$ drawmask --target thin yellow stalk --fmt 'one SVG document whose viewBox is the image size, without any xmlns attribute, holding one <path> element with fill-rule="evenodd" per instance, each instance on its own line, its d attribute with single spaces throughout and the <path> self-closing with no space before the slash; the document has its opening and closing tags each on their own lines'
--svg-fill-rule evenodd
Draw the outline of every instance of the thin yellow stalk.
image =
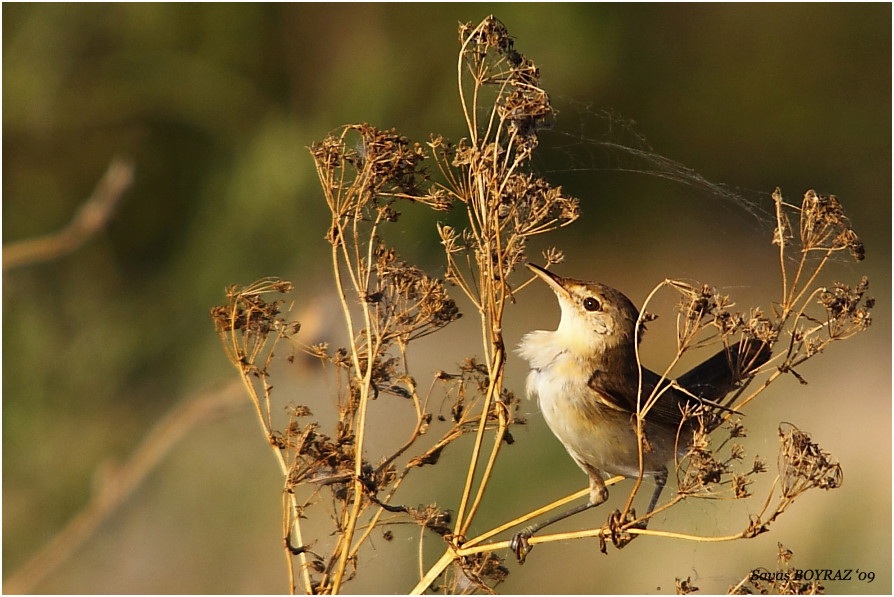
<svg viewBox="0 0 894 597">
<path fill-rule="evenodd" d="M 465 548 L 474 546 L 486 540 L 495 535 L 524 523 L 536 517 L 547 513 L 557 509 L 575 500 L 589 495 L 589 488 L 585 488 L 577 492 L 556 500 L 551 503 L 529 512 L 498 526 L 467 541 L 463 544 Z M 614 477 L 606 482 L 606 485 L 611 485 L 623 479 L 623 477 Z"/>
<path fill-rule="evenodd" d="M 489 343 L 485 343 L 486 348 L 496 347 L 496 351 L 491 360 L 489 370 L 490 384 L 488 390 L 492 397 L 495 392 L 498 396 L 502 387 L 505 358 L 502 338 L 499 329 L 501 324 L 506 295 L 506 288 L 505 283 L 501 282 L 498 287 L 499 296 L 495 298 L 492 286 L 491 291 L 487 294 L 490 304 L 489 314 L 492 319 L 490 326 L 492 337 Z M 467 532 L 484 496 L 485 491 L 502 444 L 507 425 L 504 408 L 499 409 L 499 419 L 498 428 L 494 436 L 494 442 L 474 501 L 462 526 L 459 535 L 464 536 Z M 494 235 L 497 245 L 496 252 L 502 255 L 501 238 L 498 230 Z M 488 260 L 488 280 L 494 280 L 492 260 Z M 482 415 L 486 418 L 490 408 L 488 403 Z M 500 278 L 502 280 L 502 271 Z"/>
<path fill-rule="evenodd" d="M 634 340 L 634 348 L 637 367 L 638 380 L 637 393 L 636 430 L 638 448 L 638 462 L 639 472 L 629 495 L 622 513 L 622 520 L 630 510 L 634 499 L 642 483 L 644 476 L 644 463 L 643 444 L 644 434 L 643 429 L 645 414 L 642 407 L 642 401 L 643 385 L 641 359 L 639 349 L 639 336 L 646 307 L 651 301 L 655 294 L 670 281 L 666 279 L 653 288 L 646 298 L 643 307 L 640 311 L 635 326 L 635 332 L 637 336 Z"/>
<path fill-rule="evenodd" d="M 775 204 L 777 225 L 779 253 L 780 267 L 782 279 L 782 304 L 784 309 L 788 302 L 787 268 L 785 262 L 785 215 L 783 211 L 783 205 L 781 191 L 777 188 L 773 194 L 774 204 Z"/>
<path fill-rule="evenodd" d="M 339 540 L 339 545 L 336 549 L 340 550 L 339 559 L 336 565 L 331 588 L 331 593 L 337 593 L 342 582 L 353 532 L 362 499 L 362 488 L 360 487 L 358 464 L 355 468 L 354 491 L 354 501 L 349 516 Z M 344 256 L 348 264 L 347 268 L 355 288 L 359 288 L 358 282 L 350 265 L 350 259 L 345 246 L 343 231 L 340 222 L 336 221 L 340 242 L 333 245 L 332 252 L 333 270 L 339 297 L 348 330 L 349 337 L 355 339 L 353 319 L 350 313 L 342 280 L 338 246 L 341 245 Z M 361 372 L 357 342 L 351 341 L 351 351 L 355 372 Z M 365 416 L 365 402 L 363 398 L 368 392 L 366 383 L 361 388 L 360 408 Z M 355 464 L 360 462 L 359 454 L 363 454 L 358 449 L 355 453 Z M 367 352 L 371 349 L 367 342 Z"/>
<path fill-rule="evenodd" d="M 456 557 L 456 553 L 449 545 L 448 548 L 438 561 L 434 564 L 417 584 L 408 594 L 418 595 L 423 593 L 444 571 Z"/>
<path fill-rule="evenodd" d="M 491 379 L 482 408 L 478 428 L 476 432 L 465 483 L 459 507 L 457 511 L 457 519 L 455 529 L 455 534 L 461 536 L 464 528 L 466 527 L 465 512 L 471 493 L 486 427 L 487 420 L 487 416 L 493 396 L 493 382 Z"/>
<path fill-rule="evenodd" d="M 340 538 L 340 552 L 331 587 L 332 594 L 338 593 L 342 583 L 352 542 L 363 500 L 362 467 L 362 458 L 366 427 L 366 417 L 373 366 L 372 362 L 379 349 L 378 340 L 371 337 L 372 331 L 369 308 L 365 307 L 363 311 L 367 333 L 366 343 L 367 347 L 367 366 L 361 381 L 357 425 L 355 431 L 354 455 L 353 504 L 347 521 Z M 375 225 L 370 236 L 370 242 L 368 267 L 370 268 Z M 359 365 L 356 344 L 352 343 L 355 361 Z M 355 290 L 358 294 L 363 292 L 363 288 L 355 285 Z M 354 371 L 361 372 L 358 365 Z M 356 267 L 360 268 L 362 264 L 358 263 Z M 343 293 L 343 305 L 346 306 Z M 355 247 L 357 237 L 355 233 Z"/>
<path fill-rule="evenodd" d="M 814 267 L 813 272 L 807 282 L 805 282 L 801 290 L 795 298 L 791 300 L 791 304 L 792 308 L 800 302 L 805 292 L 807 292 L 820 272 L 825 266 L 831 254 L 832 250 L 827 250 L 826 254 L 824 255 L 819 264 Z M 793 285 L 792 290 L 794 293 L 796 282 Z M 801 270 L 800 266 L 798 273 L 800 276 Z"/>
<path fill-rule="evenodd" d="M 476 117 L 473 109 L 473 116 L 470 118 L 469 112 L 463 88 L 462 80 L 464 75 L 463 70 L 465 53 L 471 38 L 469 35 L 464 41 L 459 52 L 457 68 L 458 86 L 460 101 L 467 127 L 470 132 L 470 138 L 473 144 L 477 144 L 477 136 L 476 138 L 477 124 L 471 119 Z"/>
<path fill-rule="evenodd" d="M 372 532 L 376 529 L 378 522 L 382 515 L 386 511 L 383 507 L 379 506 L 375 513 L 366 525 L 363 533 L 350 551 L 350 557 L 355 557 L 358 553 L 360 548 Z M 392 497 L 406 476 L 403 476 L 398 478 L 388 495 L 386 502 Z M 424 527 L 421 528 L 424 532 Z"/>
<path fill-rule="evenodd" d="M 269 440 L 272 435 L 272 431 L 268 407 L 268 417 L 265 418 L 258 394 L 250 378 L 247 370 L 241 358 L 230 358 L 240 372 L 240 377 L 253 405 L 265 438 Z M 300 546 L 303 542 L 299 521 L 297 501 L 294 495 L 290 495 L 290 503 L 294 515 L 292 527 L 296 539 Z M 268 441 L 282 474 L 288 478 L 289 468 L 279 447 Z M 307 569 L 307 555 L 302 552 L 299 556 L 306 592 L 311 593 L 311 583 L 309 573 Z M 290 588 L 294 590 L 294 576 L 292 568 L 292 563 L 289 550 L 286 548 L 285 552 L 290 579 Z M 235 332 L 230 334 L 233 347 L 234 355 L 246 354 L 244 349 L 235 344 L 236 336 Z M 232 331 L 236 329 L 235 322 L 236 312 L 233 308 L 230 318 Z M 257 355 L 257 350 L 255 354 L 251 355 L 249 362 L 253 362 Z"/>
<path fill-rule="evenodd" d="M 500 414 L 498 428 L 495 433 L 493 446 L 482 476 L 475 499 L 466 517 L 466 519 L 460 531 L 461 537 L 466 534 L 479 507 L 489 480 L 490 480 L 493 468 L 502 443 L 507 426 L 505 420 L 505 415 L 503 409 L 499 409 Z M 502 373 L 503 369 L 502 362 L 503 358 L 502 349 L 498 349 L 494 359 L 499 359 L 498 369 L 492 379 L 498 380 L 492 384 L 495 392 L 502 385 Z M 488 411 L 484 411 L 484 415 L 485 419 Z"/>
</svg>

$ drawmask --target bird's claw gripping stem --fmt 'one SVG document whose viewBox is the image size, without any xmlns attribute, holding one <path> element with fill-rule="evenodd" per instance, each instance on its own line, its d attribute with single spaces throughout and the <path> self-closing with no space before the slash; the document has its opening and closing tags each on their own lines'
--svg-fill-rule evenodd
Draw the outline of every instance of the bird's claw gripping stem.
<svg viewBox="0 0 894 597">
<path fill-rule="evenodd" d="M 516 556 L 519 563 L 524 564 L 527 555 L 533 547 L 530 545 L 529 540 L 533 535 L 536 530 L 532 527 L 527 527 L 513 536 L 509 543 L 510 548 Z"/>
</svg>

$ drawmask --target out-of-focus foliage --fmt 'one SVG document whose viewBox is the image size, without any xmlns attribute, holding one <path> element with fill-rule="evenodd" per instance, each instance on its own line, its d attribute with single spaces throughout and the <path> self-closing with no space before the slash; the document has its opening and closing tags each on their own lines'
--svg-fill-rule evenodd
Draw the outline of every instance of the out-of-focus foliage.
<svg viewBox="0 0 894 597">
<path fill-rule="evenodd" d="M 63 227 L 116 155 L 133 157 L 136 181 L 107 229 L 77 252 L 53 262 L 7 272 L 3 279 L 3 571 L 8 576 L 88 500 L 95 470 L 106 460 L 123 458 L 162 414 L 184 396 L 223 384 L 232 375 L 206 317 L 226 285 L 278 274 L 316 292 L 327 271 L 319 267 L 328 217 L 306 147 L 344 123 L 367 121 L 423 141 L 431 131 L 458 138 L 463 126 L 455 91 L 456 25 L 495 12 L 543 71 L 542 83 L 560 108 L 553 142 L 544 140 L 538 172 L 581 199 L 582 222 L 563 233 L 569 273 L 590 279 L 608 274 L 632 296 L 667 275 L 707 278 L 729 265 L 739 271 L 762 267 L 764 257 L 736 253 L 739 242 L 768 232 L 736 206 L 684 185 L 616 171 L 630 166 L 625 159 L 593 151 L 592 140 L 625 140 L 630 131 L 601 117 L 603 108 L 633 120 L 654 150 L 720 182 L 767 194 L 778 185 L 795 201 L 808 187 L 842 197 L 866 244 L 880 325 L 871 331 L 846 395 L 818 384 L 807 391 L 834 393 L 814 412 L 844 434 L 849 420 L 881 419 L 851 456 L 859 472 L 863 453 L 878 449 L 880 477 L 861 487 L 840 447 L 823 442 L 842 459 L 846 479 L 841 500 L 874 499 L 854 513 L 834 511 L 829 535 L 840 548 L 860 546 L 851 536 L 890 528 L 890 396 L 891 46 L 891 5 L 495 5 L 3 4 L 3 243 L 11 243 Z M 92 546 L 80 564 L 64 568 L 36 590 L 66 592 L 261 592 L 281 590 L 279 561 L 271 561 L 267 580 L 247 554 L 274 543 L 261 559 L 277 559 L 276 473 L 251 436 L 231 432 L 253 424 L 247 416 L 222 424 L 236 456 L 210 441 L 188 445 Z M 424 264 L 438 241 L 433 222 L 408 212 L 400 243 Z M 518 580 L 546 577 L 532 560 L 504 586 L 504 590 L 624 591 L 624 583 L 535 586 Z M 889 591 L 890 547 L 871 561 L 855 559 L 850 566 L 876 567 L 876 584 L 846 590 Z M 158 522 L 159 533 L 147 538 L 127 514 Z M 526 454 L 545 453 L 552 438 L 531 436 Z M 219 493 L 203 496 L 205 474 L 224 481 Z M 266 489 L 246 488 L 247 470 L 256 482 L 269 465 Z M 684 258 L 685 267 L 665 272 L 667 251 Z M 160 574 L 166 554 L 179 554 L 178 569 Z M 141 565 L 103 567 L 107 553 Z M 518 331 L 549 325 L 539 318 L 515 323 Z M 197 519 L 185 509 L 209 506 L 215 515 Z M 798 423 L 823 438 L 822 420 Z M 234 512 L 269 512 L 262 524 Z M 843 419 L 828 411 L 847 404 Z M 242 440 L 252 458 L 237 456 Z M 803 558 L 796 540 L 783 541 Z M 679 569 L 664 574 L 668 588 Z M 186 556 L 171 545 L 194 549 Z"/>
</svg>

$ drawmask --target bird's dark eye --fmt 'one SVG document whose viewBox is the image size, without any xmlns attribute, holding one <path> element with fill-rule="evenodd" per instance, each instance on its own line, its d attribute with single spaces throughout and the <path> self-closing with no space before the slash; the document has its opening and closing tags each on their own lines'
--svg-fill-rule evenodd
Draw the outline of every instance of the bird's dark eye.
<svg viewBox="0 0 894 597">
<path fill-rule="evenodd" d="M 601 304 L 596 298 L 592 297 L 588 297 L 583 300 L 583 307 L 588 311 L 599 311 L 601 308 Z"/>
</svg>

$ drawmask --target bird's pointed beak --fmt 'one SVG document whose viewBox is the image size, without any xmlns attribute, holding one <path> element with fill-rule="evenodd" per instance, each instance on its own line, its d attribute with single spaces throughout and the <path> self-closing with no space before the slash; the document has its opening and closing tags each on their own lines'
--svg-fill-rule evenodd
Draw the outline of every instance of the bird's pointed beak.
<svg viewBox="0 0 894 597">
<path fill-rule="evenodd" d="M 539 266 L 531 263 L 527 263 L 526 266 L 536 275 L 549 285 L 552 290 L 560 297 L 567 297 L 569 293 L 566 289 L 563 283 L 564 279 Z"/>
</svg>

